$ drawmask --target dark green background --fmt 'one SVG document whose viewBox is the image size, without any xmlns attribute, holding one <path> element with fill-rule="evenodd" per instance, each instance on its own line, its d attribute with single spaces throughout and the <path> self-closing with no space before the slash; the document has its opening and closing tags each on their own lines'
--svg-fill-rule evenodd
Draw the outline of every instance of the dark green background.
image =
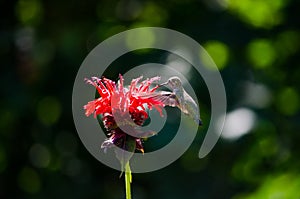
<svg viewBox="0 0 300 199">
<path fill-rule="evenodd" d="M 123 179 L 119 179 L 119 172 L 104 166 L 89 154 L 79 139 L 73 123 L 71 105 L 72 88 L 76 73 L 87 54 L 100 42 L 117 33 L 134 27 L 157 26 L 174 29 L 191 37 L 205 47 L 219 67 L 226 87 L 228 103 L 228 112 L 232 113 L 245 107 L 257 119 L 248 134 L 235 139 L 220 139 L 212 152 L 203 159 L 198 159 L 197 155 L 203 135 L 209 122 L 210 102 L 205 85 L 199 84 L 192 70 L 192 82 L 199 97 L 204 125 L 199 131 L 196 140 L 184 156 L 171 165 L 161 170 L 150 173 L 134 174 L 132 189 L 134 199 L 219 198 L 247 199 L 251 198 L 292 199 L 300 198 L 300 150 L 299 146 L 300 136 L 300 100 L 299 96 L 300 64 L 299 58 L 300 48 L 299 12 L 300 4 L 298 0 L 230 0 L 226 1 L 192 0 L 140 1 L 136 0 L 78 1 L 52 1 L 30 0 L 6 1 L 0 0 L 0 39 L 1 68 L 0 135 L 0 198 L 26 198 L 41 199 L 52 198 L 75 199 L 125 198 Z M 115 81 L 119 72 L 123 73 L 132 66 L 146 60 L 155 62 L 164 59 L 165 53 L 148 51 L 133 53 L 116 64 L 105 74 Z M 162 145 L 173 132 L 171 129 L 161 133 L 155 140 L 148 140 L 145 149 Z M 235 122 L 240 123 L 245 118 L 237 118 Z M 250 92 L 247 85 L 254 86 Z"/>
</svg>

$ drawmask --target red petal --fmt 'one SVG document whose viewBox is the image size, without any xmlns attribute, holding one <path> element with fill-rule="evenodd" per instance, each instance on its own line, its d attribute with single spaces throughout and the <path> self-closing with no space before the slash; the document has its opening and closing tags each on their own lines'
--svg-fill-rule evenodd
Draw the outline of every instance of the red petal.
<svg viewBox="0 0 300 199">
<path fill-rule="evenodd" d="M 155 91 L 159 86 L 158 84 L 157 86 L 156 86 L 149 91 L 151 93 Z"/>
<path fill-rule="evenodd" d="M 119 79 L 118 86 L 119 92 L 123 94 L 124 90 L 124 80 L 121 74 L 119 74 L 120 81 Z"/>
<path fill-rule="evenodd" d="M 106 87 L 109 91 L 111 94 L 115 92 L 116 92 L 116 87 L 115 82 L 112 81 L 112 80 L 105 78 L 103 78 L 103 82 L 104 82 Z"/>
<path fill-rule="evenodd" d="M 159 112 L 161 117 L 163 117 L 163 115 L 161 107 L 157 105 L 154 105 L 155 109 Z"/>
<path fill-rule="evenodd" d="M 92 77 L 92 80 L 90 80 L 86 78 L 85 79 L 86 83 L 88 83 L 94 86 L 97 90 L 101 97 L 107 97 L 109 95 L 107 90 L 105 86 L 103 84 L 100 79 L 96 77 Z"/>
<path fill-rule="evenodd" d="M 128 91 L 129 97 L 131 97 L 131 96 L 134 91 L 135 89 L 136 91 L 136 87 L 138 83 L 143 77 L 144 76 L 141 76 L 137 78 L 132 80 L 131 83 L 129 87 L 129 93 Z"/>
<path fill-rule="evenodd" d="M 84 108 L 86 110 L 85 115 L 88 116 L 92 114 L 95 110 L 95 100 L 93 101 L 87 102 L 89 103 L 85 105 Z"/>
</svg>

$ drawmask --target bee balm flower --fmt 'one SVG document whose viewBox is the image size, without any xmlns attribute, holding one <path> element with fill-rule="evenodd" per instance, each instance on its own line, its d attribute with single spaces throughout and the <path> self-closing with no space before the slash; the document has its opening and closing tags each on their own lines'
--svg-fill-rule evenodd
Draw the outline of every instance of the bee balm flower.
<svg viewBox="0 0 300 199">
<path fill-rule="evenodd" d="M 143 148 L 141 135 L 142 133 L 145 137 L 154 132 L 140 132 L 137 127 L 142 126 L 148 117 L 148 113 L 145 111 L 147 106 L 150 110 L 154 107 L 163 117 L 162 112 L 163 103 L 151 97 L 144 97 L 146 96 L 150 96 L 157 90 L 158 86 L 151 89 L 150 86 L 153 82 L 159 81 L 160 77 L 155 77 L 139 82 L 143 78 L 141 77 L 132 80 L 128 88 L 124 88 L 124 82 L 123 78 L 120 74 L 118 83 L 106 78 L 101 78 L 93 77 L 90 79 L 85 79 L 86 82 L 94 86 L 101 97 L 87 103 L 84 107 L 86 116 L 93 114 L 96 119 L 96 115 L 102 115 L 101 119 L 109 137 L 103 142 L 101 148 L 105 149 L 115 146 L 119 147 L 125 150 L 133 152 L 137 150 L 144 152 L 144 148 Z M 130 131 L 130 135 L 126 132 Z"/>
</svg>

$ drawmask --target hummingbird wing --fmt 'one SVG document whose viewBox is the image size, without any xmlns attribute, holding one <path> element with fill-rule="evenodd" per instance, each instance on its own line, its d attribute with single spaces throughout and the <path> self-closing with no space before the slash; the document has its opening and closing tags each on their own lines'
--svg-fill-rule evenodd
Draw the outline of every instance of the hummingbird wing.
<svg viewBox="0 0 300 199">
<path fill-rule="evenodd" d="M 156 101 L 158 101 L 162 103 L 166 106 L 170 106 L 174 107 L 179 106 L 179 102 L 177 97 L 173 92 L 163 91 L 159 91 L 159 92 L 148 94 L 141 95 L 138 97 L 152 99 Z"/>
</svg>

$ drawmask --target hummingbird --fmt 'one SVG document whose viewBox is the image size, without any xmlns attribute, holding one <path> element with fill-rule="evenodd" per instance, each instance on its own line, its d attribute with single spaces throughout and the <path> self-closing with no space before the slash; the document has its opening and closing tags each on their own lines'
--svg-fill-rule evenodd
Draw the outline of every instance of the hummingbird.
<svg viewBox="0 0 300 199">
<path fill-rule="evenodd" d="M 200 112 L 196 103 L 191 96 L 187 93 L 183 87 L 182 82 L 179 77 L 175 76 L 173 76 L 167 80 L 167 82 L 158 85 L 159 87 L 163 86 L 167 86 L 170 88 L 171 92 L 167 91 L 160 91 L 156 93 L 153 93 L 152 99 L 162 102 L 164 105 L 168 106 L 177 107 L 184 113 L 193 119 L 198 125 L 202 125 L 202 121 L 200 118 Z"/>
</svg>

